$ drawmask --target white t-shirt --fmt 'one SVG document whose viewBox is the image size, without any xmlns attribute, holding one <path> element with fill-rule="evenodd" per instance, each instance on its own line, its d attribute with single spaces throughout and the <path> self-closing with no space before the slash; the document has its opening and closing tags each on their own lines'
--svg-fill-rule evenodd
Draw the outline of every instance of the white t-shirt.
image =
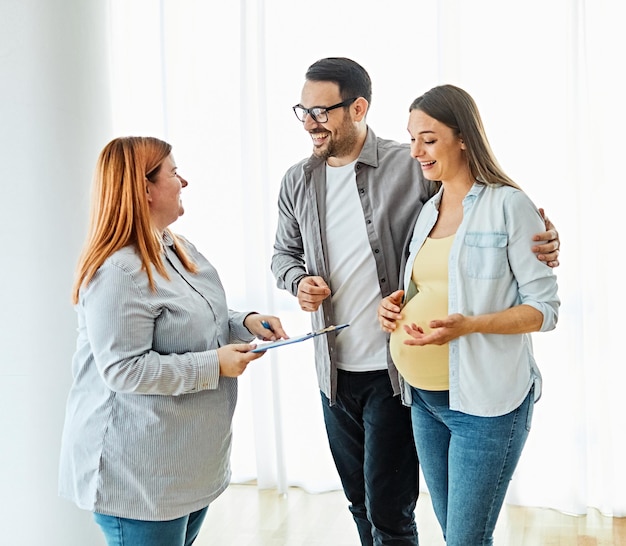
<svg viewBox="0 0 626 546">
<path fill-rule="evenodd" d="M 326 166 L 326 226 L 327 256 L 330 274 L 329 282 L 332 293 L 332 303 L 337 324 L 349 323 L 350 327 L 338 332 L 336 342 L 339 369 L 350 371 L 369 371 L 387 369 L 386 344 L 386 335 L 381 329 L 377 319 L 377 310 L 381 297 L 375 262 L 367 234 L 363 213 L 356 185 L 355 162 L 341 167 Z"/>
</svg>

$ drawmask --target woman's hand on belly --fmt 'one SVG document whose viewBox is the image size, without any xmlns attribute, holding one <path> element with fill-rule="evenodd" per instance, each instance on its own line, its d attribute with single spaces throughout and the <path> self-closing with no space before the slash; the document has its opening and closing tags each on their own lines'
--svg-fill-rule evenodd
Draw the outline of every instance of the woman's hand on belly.
<svg viewBox="0 0 626 546">
<path fill-rule="evenodd" d="M 404 294 L 404 290 L 397 290 L 388 296 L 382 299 L 378 308 L 378 319 L 383 331 L 390 333 L 394 331 L 397 325 L 396 322 L 402 319 L 401 309 L 402 299 Z"/>
<path fill-rule="evenodd" d="M 404 325 L 404 329 L 411 337 L 403 342 L 408 345 L 421 346 L 433 344 L 436 345 L 442 345 L 461 336 L 471 332 L 469 326 L 468 317 L 457 313 L 450 315 L 444 319 L 440 319 L 432 320 L 429 324 L 430 332 L 425 334 L 423 329 L 414 323 L 408 325 Z"/>
</svg>

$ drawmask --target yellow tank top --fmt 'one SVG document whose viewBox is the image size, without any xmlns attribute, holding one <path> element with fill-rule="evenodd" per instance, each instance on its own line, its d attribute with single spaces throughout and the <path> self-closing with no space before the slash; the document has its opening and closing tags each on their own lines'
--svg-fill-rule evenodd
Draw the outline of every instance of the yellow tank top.
<svg viewBox="0 0 626 546">
<path fill-rule="evenodd" d="M 390 336 L 390 350 L 393 361 L 403 378 L 412 386 L 426 390 L 440 391 L 449 389 L 449 344 L 441 345 L 412 346 L 404 344 L 404 340 L 412 338 L 404 330 L 403 325 L 414 323 L 422 327 L 427 334 L 431 329 L 427 326 L 432 319 L 448 317 L 448 257 L 455 235 L 439 239 L 427 238 L 416 256 L 412 271 L 412 280 L 418 291 L 402 309 L 403 319 L 397 322 L 397 326 Z"/>
</svg>

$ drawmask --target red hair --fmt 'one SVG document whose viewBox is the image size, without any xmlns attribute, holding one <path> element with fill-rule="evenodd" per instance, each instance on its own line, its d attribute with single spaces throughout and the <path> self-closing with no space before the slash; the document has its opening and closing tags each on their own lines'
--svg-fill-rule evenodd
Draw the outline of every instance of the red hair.
<svg viewBox="0 0 626 546">
<path fill-rule="evenodd" d="M 162 234 L 155 229 L 151 218 L 145 186 L 147 180 L 157 174 L 163 161 L 171 154 L 172 145 L 153 137 L 120 137 L 109 142 L 100 153 L 95 171 L 88 238 L 78 263 L 76 277 L 72 293 L 72 303 L 77 304 L 81 287 L 86 286 L 106 259 L 118 250 L 129 245 L 134 245 L 141 259 L 143 269 L 148 275 L 150 287 L 155 290 L 152 266 L 164 277 L 169 279 L 162 260 Z M 179 239 L 167 229 L 174 241 L 176 252 L 187 271 L 197 273 L 197 266 L 189 257 Z"/>
</svg>

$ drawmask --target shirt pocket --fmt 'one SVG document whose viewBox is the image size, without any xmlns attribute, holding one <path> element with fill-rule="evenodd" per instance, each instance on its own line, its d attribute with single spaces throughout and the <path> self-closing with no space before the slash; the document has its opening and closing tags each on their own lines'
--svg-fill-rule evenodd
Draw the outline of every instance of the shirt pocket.
<svg viewBox="0 0 626 546">
<path fill-rule="evenodd" d="M 467 252 L 466 271 L 469 277 L 479 279 L 493 279 L 502 277 L 505 273 L 508 267 L 507 254 L 507 234 L 495 232 L 468 232 L 465 236 L 465 245 Z"/>
</svg>

